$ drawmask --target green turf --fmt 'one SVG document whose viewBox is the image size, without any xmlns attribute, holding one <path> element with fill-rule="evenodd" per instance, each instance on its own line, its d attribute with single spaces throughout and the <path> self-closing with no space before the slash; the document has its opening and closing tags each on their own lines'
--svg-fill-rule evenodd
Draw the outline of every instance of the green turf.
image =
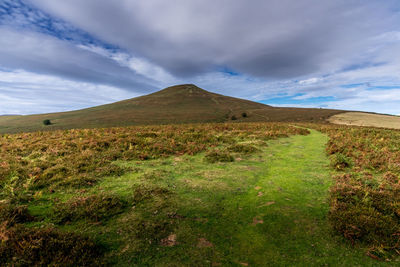
<svg viewBox="0 0 400 267">
<path fill-rule="evenodd" d="M 103 180 L 101 184 L 84 193 L 93 193 L 106 192 L 118 195 L 123 199 L 135 203 L 131 196 L 135 188 L 162 188 L 170 191 L 166 193 L 153 191 L 151 197 L 127 208 L 125 212 L 101 225 L 78 222 L 63 227 L 68 230 L 78 231 L 92 235 L 109 247 L 109 252 L 106 257 L 112 264 L 119 266 L 375 266 L 383 264 L 367 257 L 363 248 L 353 248 L 349 243 L 333 234 L 327 220 L 329 205 L 327 199 L 331 183 L 327 158 L 323 149 L 328 137 L 313 130 L 309 136 L 296 136 L 268 142 L 268 146 L 252 143 L 261 150 L 249 156 L 243 155 L 235 155 L 235 162 L 209 164 L 204 159 L 204 155 L 179 157 L 143 162 L 116 162 L 119 164 L 134 167 L 133 172 L 120 177 L 110 177 Z M 173 241 L 170 246 L 163 246 L 161 240 L 170 236 Z"/>
</svg>

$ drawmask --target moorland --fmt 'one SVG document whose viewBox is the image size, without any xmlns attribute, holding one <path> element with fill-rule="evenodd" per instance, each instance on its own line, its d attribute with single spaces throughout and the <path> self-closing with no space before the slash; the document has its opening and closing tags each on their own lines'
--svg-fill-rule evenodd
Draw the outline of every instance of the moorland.
<svg viewBox="0 0 400 267">
<path fill-rule="evenodd" d="M 3 118 L 0 139 L 0 265 L 11 266 L 73 265 L 84 266 L 114 265 L 119 266 L 391 266 L 399 264 L 400 238 L 400 131 L 395 129 L 338 125 L 326 121 L 330 116 L 344 112 L 318 109 L 282 109 L 217 95 L 186 85 L 144 97 L 148 104 L 172 102 L 159 110 L 168 110 L 159 123 L 154 112 L 147 125 L 111 127 L 99 119 L 98 125 L 88 123 L 99 114 L 107 114 L 115 107 L 116 114 L 126 109 L 144 120 L 150 110 L 139 112 L 142 107 L 138 99 L 124 101 L 125 108 L 115 106 L 99 107 L 92 110 L 108 110 L 102 113 L 86 110 L 63 114 L 22 116 Z M 185 109 L 193 108 L 199 112 L 189 115 L 172 107 L 185 100 L 192 101 Z M 79 125 L 67 121 L 82 112 L 89 117 Z M 167 121 L 169 115 L 190 117 L 190 121 L 173 121 Z M 41 124 L 44 117 L 54 121 L 53 125 L 45 126 Z M 137 118 L 130 119 L 122 123 L 130 124 Z M 125 117 L 113 117 L 113 123 Z M 213 115 L 214 119 L 200 120 Z"/>
</svg>

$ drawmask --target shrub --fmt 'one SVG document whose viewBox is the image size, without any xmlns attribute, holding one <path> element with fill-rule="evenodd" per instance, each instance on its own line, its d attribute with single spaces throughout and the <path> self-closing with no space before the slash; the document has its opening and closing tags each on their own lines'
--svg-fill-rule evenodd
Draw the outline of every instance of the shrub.
<svg viewBox="0 0 400 267">
<path fill-rule="evenodd" d="M 29 228 L 19 225 L 11 228 L 0 227 L 0 265 L 5 266 L 98 266 L 102 263 L 100 260 L 104 251 L 103 247 L 86 237 L 77 234 L 64 232 L 51 228 L 43 229 Z"/>
<path fill-rule="evenodd" d="M 352 160 L 348 157 L 341 153 L 337 153 L 331 156 L 331 165 L 337 170 L 343 170 L 352 166 Z"/>
<path fill-rule="evenodd" d="M 232 152 L 248 154 L 256 152 L 258 149 L 253 146 L 245 144 L 236 144 L 228 147 L 228 151 Z"/>
<path fill-rule="evenodd" d="M 345 172 L 334 176 L 334 186 L 330 189 L 331 209 L 329 215 L 331 223 L 336 231 L 354 243 L 361 242 L 368 246 L 368 256 L 377 259 L 386 260 L 399 253 L 400 235 L 400 184 L 399 180 L 400 166 L 399 140 L 400 132 L 393 130 L 358 127 L 320 125 L 318 129 L 329 134 L 330 139 L 327 145 L 327 151 L 330 156 L 332 167 L 339 171 Z"/>
<path fill-rule="evenodd" d="M 45 119 L 44 121 L 43 119 L 43 123 L 45 126 L 50 125 L 52 124 L 50 120 L 49 119 Z"/>
<path fill-rule="evenodd" d="M 206 161 L 211 163 L 220 162 L 232 162 L 234 161 L 234 157 L 228 153 L 223 151 L 216 150 L 214 151 L 208 152 L 205 157 L 205 159 Z"/>
<path fill-rule="evenodd" d="M 244 112 L 241 114 L 243 118 L 246 118 L 248 116 L 246 112 Z"/>
<path fill-rule="evenodd" d="M 231 120 L 237 120 L 237 117 L 234 115 L 232 115 L 231 118 Z"/>
<path fill-rule="evenodd" d="M 8 226 L 12 226 L 17 223 L 22 223 L 29 222 L 33 221 L 34 217 L 29 214 L 27 206 L 23 205 L 18 205 L 5 203 L 1 203 L 0 206 L 0 224 L 3 223 Z"/>
<path fill-rule="evenodd" d="M 76 221 L 81 219 L 85 219 L 93 221 L 97 221 L 107 219 L 122 212 L 127 204 L 115 196 L 102 193 L 84 197 L 76 197 L 71 199 L 65 203 L 59 203 L 55 205 L 53 209 L 53 213 L 54 221 L 59 224 L 69 222 Z"/>
</svg>

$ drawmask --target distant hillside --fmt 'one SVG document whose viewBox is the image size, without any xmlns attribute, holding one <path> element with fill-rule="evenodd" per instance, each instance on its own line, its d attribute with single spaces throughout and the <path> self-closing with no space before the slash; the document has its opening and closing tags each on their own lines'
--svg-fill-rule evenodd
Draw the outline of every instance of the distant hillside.
<svg viewBox="0 0 400 267">
<path fill-rule="evenodd" d="M 0 133 L 9 133 L 29 131 L 62 129 L 104 127 L 117 126 L 158 124 L 220 122 L 231 121 L 233 115 L 240 121 L 324 121 L 331 116 L 342 112 L 335 110 L 287 108 L 276 108 L 263 104 L 209 92 L 191 84 L 186 84 L 169 87 L 155 93 L 110 104 L 75 111 L 56 113 L 21 116 L 6 116 L 0 117 Z M 44 119 L 49 119 L 53 125 L 47 126 L 43 125 Z M 242 113 L 246 113 L 246 117 L 242 117 Z"/>
<path fill-rule="evenodd" d="M 387 128 L 400 129 L 400 117 L 391 115 L 378 114 L 359 112 L 347 112 L 335 115 L 329 118 L 329 122 L 336 124 L 340 124 L 349 125 L 374 127 Z"/>
</svg>

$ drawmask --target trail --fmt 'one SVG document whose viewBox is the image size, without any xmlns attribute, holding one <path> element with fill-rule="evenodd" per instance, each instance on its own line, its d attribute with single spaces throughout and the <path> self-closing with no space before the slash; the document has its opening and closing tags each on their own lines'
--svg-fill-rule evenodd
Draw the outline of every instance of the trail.
<svg viewBox="0 0 400 267">
<path fill-rule="evenodd" d="M 259 146 L 261 152 L 234 162 L 218 164 L 210 164 L 204 161 L 204 155 L 188 156 L 178 160 L 170 159 L 146 162 L 148 170 L 153 170 L 170 172 L 169 181 L 176 189 L 177 212 L 176 227 L 168 236 L 174 240 L 174 246 L 161 247 L 155 243 L 152 251 L 144 251 L 139 254 L 127 254 L 124 258 L 118 257 L 118 266 L 133 266 L 124 259 L 137 259 L 137 266 L 386 266 L 385 263 L 375 261 L 365 255 L 363 248 L 355 248 L 341 237 L 334 234 L 331 228 L 327 217 L 329 210 L 329 189 L 332 184 L 329 163 L 325 150 L 327 136 L 313 130 L 306 136 L 300 135 L 269 141 L 267 146 Z M 118 179 L 125 179 L 128 184 L 134 177 L 127 176 Z M 117 184 L 127 187 L 121 181 Z M 116 184 L 113 177 L 112 185 Z"/>
<path fill-rule="evenodd" d="M 327 216 L 329 209 L 328 194 L 331 183 L 329 161 L 325 153 L 326 136 L 316 131 L 312 131 L 309 136 L 297 136 L 273 141 L 265 152 L 269 154 L 265 163 L 267 167 L 256 173 L 255 183 L 252 184 L 246 195 L 230 199 L 225 201 L 227 206 L 238 207 L 236 211 L 226 212 L 232 216 L 226 219 L 235 225 L 231 238 L 229 255 L 225 255 L 231 260 L 230 264 L 254 266 L 341 266 L 345 265 L 358 266 L 375 266 L 379 263 L 366 257 L 362 251 L 352 248 L 339 237 L 334 236 L 329 226 Z M 229 227 L 223 224 L 215 227 L 220 230 Z"/>
</svg>

